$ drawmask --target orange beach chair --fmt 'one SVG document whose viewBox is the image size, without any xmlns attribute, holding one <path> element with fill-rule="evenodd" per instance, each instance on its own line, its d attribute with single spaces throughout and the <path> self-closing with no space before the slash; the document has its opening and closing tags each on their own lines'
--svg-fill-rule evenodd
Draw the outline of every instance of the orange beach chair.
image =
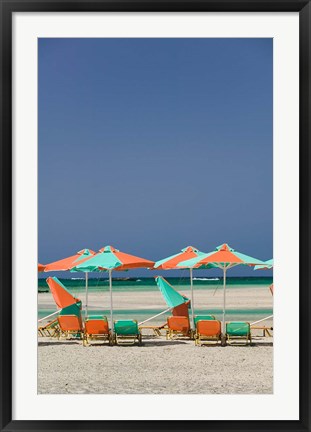
<svg viewBox="0 0 311 432">
<path fill-rule="evenodd" d="M 84 337 L 83 344 L 85 347 L 90 343 L 88 342 L 95 340 L 108 341 L 110 346 L 112 343 L 112 336 L 109 327 L 108 321 L 106 316 L 92 316 L 94 317 L 89 317 L 85 319 Z"/>
<path fill-rule="evenodd" d="M 202 345 L 202 341 L 209 341 L 216 342 L 216 344 L 220 341 L 221 343 L 221 325 L 220 321 L 216 320 L 200 320 L 196 322 L 195 341 L 195 345 L 198 346 Z"/>
<path fill-rule="evenodd" d="M 58 336 L 59 340 L 63 334 L 67 339 L 69 335 L 73 336 L 77 336 L 83 339 L 83 335 L 84 333 L 82 321 L 81 317 L 76 315 L 60 315 L 58 318 L 58 322 L 60 329 L 60 331 Z"/>
<path fill-rule="evenodd" d="M 167 320 L 168 329 L 166 333 L 166 339 L 173 339 L 179 336 L 182 336 L 191 337 L 190 325 L 189 318 L 185 316 L 170 316 Z"/>
</svg>

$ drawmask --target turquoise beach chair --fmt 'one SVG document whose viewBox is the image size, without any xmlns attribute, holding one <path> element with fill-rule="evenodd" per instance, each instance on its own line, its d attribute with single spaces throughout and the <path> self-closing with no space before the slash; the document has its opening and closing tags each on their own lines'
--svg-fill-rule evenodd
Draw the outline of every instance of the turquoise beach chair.
<svg viewBox="0 0 311 432">
<path fill-rule="evenodd" d="M 226 336 L 228 344 L 230 344 L 230 340 L 243 340 L 243 339 L 247 342 L 244 344 L 251 344 L 251 336 L 250 323 L 246 322 L 230 322 L 226 323 Z"/>
<path fill-rule="evenodd" d="M 140 331 L 138 327 L 138 322 L 135 320 L 115 320 L 114 323 L 114 342 L 118 345 L 133 345 L 136 341 L 140 345 L 142 342 L 142 336 Z"/>
</svg>

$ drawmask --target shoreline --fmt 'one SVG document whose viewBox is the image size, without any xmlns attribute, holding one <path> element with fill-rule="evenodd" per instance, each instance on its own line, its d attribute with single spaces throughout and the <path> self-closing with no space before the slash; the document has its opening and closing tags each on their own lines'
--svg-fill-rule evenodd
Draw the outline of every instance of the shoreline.
<svg viewBox="0 0 311 432">
<path fill-rule="evenodd" d="M 228 316 L 231 311 L 240 311 L 243 315 L 243 310 L 247 312 L 247 310 L 253 311 L 254 321 L 258 319 L 258 314 L 254 311 L 260 311 L 267 316 L 271 315 L 273 310 L 273 298 L 267 287 L 255 287 L 242 288 L 237 287 L 226 290 L 226 304 Z M 122 313 L 136 313 L 140 312 L 139 315 L 155 314 L 165 310 L 167 306 L 159 290 L 155 291 L 138 291 L 130 290 L 113 292 L 113 309 Z M 217 316 L 222 312 L 223 297 L 223 289 L 212 290 L 194 289 L 194 310 L 214 311 Z M 102 310 L 107 313 L 110 308 L 110 295 L 107 290 L 102 292 L 89 292 L 88 301 L 88 308 L 89 312 Z M 56 305 L 51 293 L 40 293 L 38 296 L 38 311 L 43 310 L 49 313 L 56 311 Z M 83 308 L 85 304 L 85 289 L 73 294 L 82 301 Z M 182 291 L 184 295 L 191 299 L 191 294 L 189 289 Z M 252 311 L 247 315 L 252 316 Z M 162 321 L 161 316 L 158 321 Z"/>
</svg>

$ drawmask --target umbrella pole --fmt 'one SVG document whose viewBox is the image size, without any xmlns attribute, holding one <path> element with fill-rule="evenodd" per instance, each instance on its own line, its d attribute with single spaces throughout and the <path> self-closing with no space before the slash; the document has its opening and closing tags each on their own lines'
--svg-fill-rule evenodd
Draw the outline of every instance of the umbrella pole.
<svg viewBox="0 0 311 432">
<path fill-rule="evenodd" d="M 86 272 L 85 275 L 85 282 L 86 296 L 85 313 L 85 318 L 87 318 L 88 314 L 88 272 Z"/>
<path fill-rule="evenodd" d="M 222 327 L 223 335 L 225 335 L 225 318 L 226 300 L 226 267 L 224 267 L 223 270 L 223 323 Z"/>
<path fill-rule="evenodd" d="M 191 305 L 192 321 L 192 326 L 193 330 L 195 328 L 194 323 L 194 303 L 193 286 L 193 270 L 194 269 L 190 268 L 190 275 L 191 291 Z"/>
<path fill-rule="evenodd" d="M 109 273 L 109 278 L 110 296 L 110 313 L 111 327 L 111 331 L 112 335 L 114 333 L 113 326 L 113 307 L 112 290 L 112 271 L 110 268 Z"/>
</svg>

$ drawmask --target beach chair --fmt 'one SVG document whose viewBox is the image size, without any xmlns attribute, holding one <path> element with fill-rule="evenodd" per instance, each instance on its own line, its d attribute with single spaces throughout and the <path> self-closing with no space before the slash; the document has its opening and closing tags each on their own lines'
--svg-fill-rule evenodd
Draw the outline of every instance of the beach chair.
<svg viewBox="0 0 311 432">
<path fill-rule="evenodd" d="M 161 325 L 153 325 L 155 326 L 149 325 L 143 325 L 139 326 L 139 330 L 142 332 L 144 330 L 152 330 L 154 335 L 154 336 L 159 337 L 162 335 L 161 332 L 161 330 L 166 331 L 167 329 L 167 322 Z"/>
<path fill-rule="evenodd" d="M 250 323 L 246 322 L 230 322 L 226 323 L 226 337 L 228 344 L 230 344 L 230 340 L 245 340 L 245 344 L 251 344 L 251 334 Z"/>
<path fill-rule="evenodd" d="M 57 318 L 43 326 L 39 326 L 38 329 L 38 335 L 42 337 L 54 337 L 58 336 L 60 330 Z"/>
<path fill-rule="evenodd" d="M 179 336 L 190 337 L 191 337 L 191 334 L 189 318 L 185 316 L 170 316 L 167 320 L 168 329 L 166 333 L 166 339 L 174 339 Z"/>
<path fill-rule="evenodd" d="M 264 337 L 269 336 L 267 337 L 272 337 L 271 331 L 273 331 L 273 327 L 271 326 L 272 327 L 262 326 L 251 326 L 251 330 L 262 330 L 262 336 Z"/>
<path fill-rule="evenodd" d="M 140 331 L 138 327 L 138 322 L 135 320 L 115 320 L 114 323 L 114 342 L 118 345 L 133 345 L 136 341 L 140 345 L 142 342 L 142 336 Z"/>
<path fill-rule="evenodd" d="M 94 316 L 90 316 L 85 319 L 84 326 L 84 336 L 83 345 L 86 346 L 92 341 L 96 340 L 97 341 L 108 341 L 109 345 L 113 345 L 112 337 L 107 319 L 107 317 L 98 315 Z"/>
<path fill-rule="evenodd" d="M 84 335 L 84 333 L 82 321 L 81 316 L 76 315 L 72 314 L 74 315 L 60 315 L 58 318 L 58 322 L 60 329 L 60 331 L 58 335 L 58 339 L 60 339 L 63 335 L 66 339 L 70 336 L 74 338 L 78 338 L 83 339 Z"/>
<path fill-rule="evenodd" d="M 217 345 L 220 340 L 221 343 L 221 322 L 217 320 L 213 319 L 204 320 L 202 319 L 196 321 L 196 326 L 194 339 L 195 341 L 195 346 L 201 346 L 203 341 L 210 342 L 216 342 Z"/>
</svg>

